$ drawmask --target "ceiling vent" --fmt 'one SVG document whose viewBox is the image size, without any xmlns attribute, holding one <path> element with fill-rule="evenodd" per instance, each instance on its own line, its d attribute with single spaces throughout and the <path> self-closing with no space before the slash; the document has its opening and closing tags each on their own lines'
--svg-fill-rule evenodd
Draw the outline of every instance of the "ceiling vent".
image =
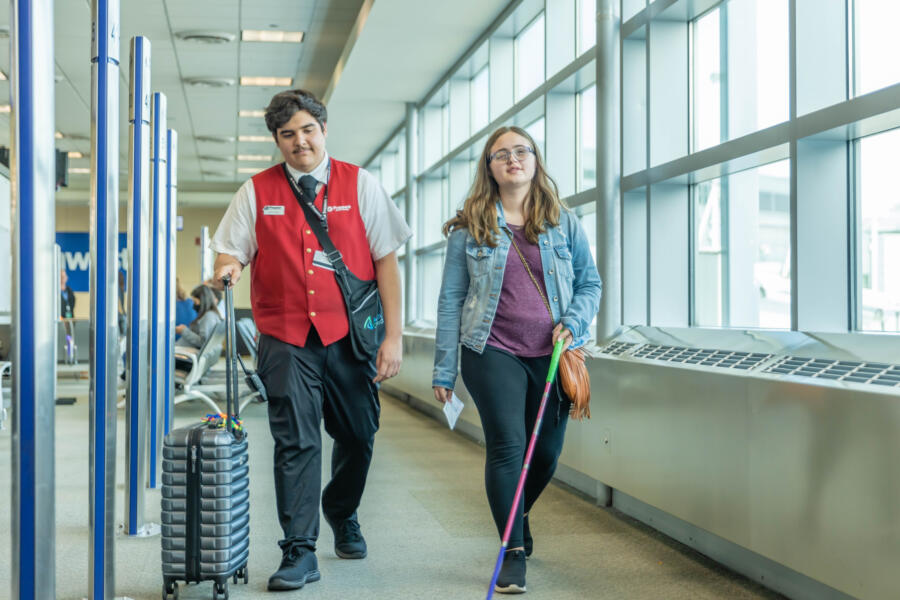
<svg viewBox="0 0 900 600">
<path fill-rule="evenodd" d="M 180 32 L 176 34 L 177 38 L 183 41 L 204 44 L 223 44 L 232 42 L 236 38 L 235 34 L 225 32 L 205 30 L 190 30 Z"/>
<path fill-rule="evenodd" d="M 227 136 L 223 135 L 219 136 L 215 135 L 201 135 L 194 138 L 200 142 L 206 142 L 224 144 L 228 143 L 232 143 L 236 140 L 234 136 Z"/>
<path fill-rule="evenodd" d="M 235 85 L 235 79 L 222 77 L 193 77 L 191 78 L 187 78 L 183 81 L 189 85 L 194 87 L 213 88 L 221 88 L 230 87 Z"/>
</svg>

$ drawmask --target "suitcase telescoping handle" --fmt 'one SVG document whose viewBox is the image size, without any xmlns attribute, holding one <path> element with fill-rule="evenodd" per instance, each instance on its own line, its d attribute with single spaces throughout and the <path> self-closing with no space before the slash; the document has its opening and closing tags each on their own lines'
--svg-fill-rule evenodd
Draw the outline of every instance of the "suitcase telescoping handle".
<svg viewBox="0 0 900 600">
<path fill-rule="evenodd" d="M 230 286 L 230 275 L 225 274 L 222 278 L 224 284 L 226 313 L 225 317 L 226 333 L 226 426 L 229 431 L 234 433 L 234 420 L 239 418 L 239 403 L 237 399 L 238 384 L 237 379 L 237 358 L 234 308 L 233 299 L 233 292 Z"/>
</svg>

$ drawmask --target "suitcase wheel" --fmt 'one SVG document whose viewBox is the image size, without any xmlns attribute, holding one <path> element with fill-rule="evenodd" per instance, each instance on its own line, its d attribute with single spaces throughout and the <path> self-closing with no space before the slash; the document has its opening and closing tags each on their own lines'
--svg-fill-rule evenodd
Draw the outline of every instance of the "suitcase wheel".
<svg viewBox="0 0 900 600">
<path fill-rule="evenodd" d="M 233 575 L 233 579 L 232 580 L 234 584 L 238 583 L 240 578 L 244 584 L 249 584 L 249 579 L 248 568 L 246 564 L 244 567 L 237 569 Z"/>
<path fill-rule="evenodd" d="M 162 596 L 163 600 L 177 600 L 179 596 L 179 591 L 178 584 L 174 581 L 166 581 L 163 586 L 163 591 Z"/>
<path fill-rule="evenodd" d="M 214 582 L 213 592 L 213 600 L 228 600 L 229 595 L 228 590 L 228 583 L 226 579 L 223 583 Z"/>
</svg>

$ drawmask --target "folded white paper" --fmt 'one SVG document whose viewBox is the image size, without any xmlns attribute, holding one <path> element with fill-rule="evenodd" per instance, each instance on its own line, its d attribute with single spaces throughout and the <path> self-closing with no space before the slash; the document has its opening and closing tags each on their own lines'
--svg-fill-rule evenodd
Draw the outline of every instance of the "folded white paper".
<svg viewBox="0 0 900 600">
<path fill-rule="evenodd" d="M 463 403 L 454 392 L 452 393 L 450 402 L 444 403 L 443 410 L 446 416 L 449 428 L 453 431 L 458 418 L 464 407 Z"/>
</svg>

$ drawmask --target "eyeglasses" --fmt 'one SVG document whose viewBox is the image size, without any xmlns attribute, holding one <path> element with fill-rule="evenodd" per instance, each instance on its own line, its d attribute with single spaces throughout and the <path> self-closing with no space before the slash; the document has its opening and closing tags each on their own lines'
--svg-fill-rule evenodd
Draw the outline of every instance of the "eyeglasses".
<svg viewBox="0 0 900 600">
<path fill-rule="evenodd" d="M 513 148 L 511 152 L 503 148 L 488 156 L 488 164 L 496 160 L 503 162 L 508 163 L 511 157 L 514 157 L 518 162 L 522 162 L 531 154 L 535 154 L 534 150 L 530 147 L 520 145 Z"/>
</svg>

